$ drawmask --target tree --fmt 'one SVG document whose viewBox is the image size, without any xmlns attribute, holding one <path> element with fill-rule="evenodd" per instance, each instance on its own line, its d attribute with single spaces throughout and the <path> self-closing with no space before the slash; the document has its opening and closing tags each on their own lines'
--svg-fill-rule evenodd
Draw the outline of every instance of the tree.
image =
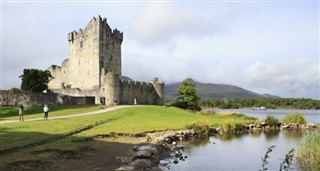
<svg viewBox="0 0 320 171">
<path fill-rule="evenodd" d="M 190 78 L 186 78 L 188 79 L 184 80 L 177 90 L 177 96 L 176 101 L 174 105 L 180 108 L 187 109 L 194 111 L 198 111 L 202 109 L 200 107 L 199 105 L 200 99 L 197 95 L 197 92 L 196 87 L 194 81 Z"/>
<path fill-rule="evenodd" d="M 21 90 L 24 91 L 38 92 L 42 92 L 47 89 L 48 89 L 48 84 L 50 80 L 54 78 L 51 74 L 50 71 L 46 70 L 45 71 L 36 69 L 24 69 L 23 73 L 24 74 L 18 77 L 22 79 L 21 88 Z"/>
</svg>

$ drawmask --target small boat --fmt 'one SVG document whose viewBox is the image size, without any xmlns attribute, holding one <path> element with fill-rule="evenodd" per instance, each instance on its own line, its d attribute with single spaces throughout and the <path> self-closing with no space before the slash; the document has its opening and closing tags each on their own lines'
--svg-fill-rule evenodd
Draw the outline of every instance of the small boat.
<svg viewBox="0 0 320 171">
<path fill-rule="evenodd" d="M 260 107 L 253 107 L 252 110 L 259 110 L 266 111 L 268 109 L 266 107 L 262 106 Z"/>
</svg>

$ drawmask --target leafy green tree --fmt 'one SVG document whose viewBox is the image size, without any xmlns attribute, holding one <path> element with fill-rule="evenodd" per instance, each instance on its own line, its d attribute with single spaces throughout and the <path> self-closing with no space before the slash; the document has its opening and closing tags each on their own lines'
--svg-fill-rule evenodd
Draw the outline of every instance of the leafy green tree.
<svg viewBox="0 0 320 171">
<path fill-rule="evenodd" d="M 194 82 L 191 78 L 186 78 L 188 79 L 184 80 L 177 90 L 177 97 L 176 102 L 174 105 L 181 108 L 186 109 L 192 110 L 193 111 L 197 111 L 201 110 L 200 106 L 199 105 L 200 99 L 197 94 L 196 86 Z"/>
<path fill-rule="evenodd" d="M 50 72 L 51 71 L 45 70 L 46 71 L 35 69 L 24 69 L 23 73 L 24 74 L 19 77 L 20 78 L 22 79 L 21 88 L 22 91 L 41 92 L 42 92 L 47 89 L 48 89 L 48 85 L 47 85 L 49 82 L 53 77 Z"/>
</svg>

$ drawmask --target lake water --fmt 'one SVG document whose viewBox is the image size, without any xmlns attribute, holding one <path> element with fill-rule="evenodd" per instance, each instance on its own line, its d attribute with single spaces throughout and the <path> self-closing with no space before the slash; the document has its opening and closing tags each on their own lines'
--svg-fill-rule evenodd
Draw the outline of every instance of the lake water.
<svg viewBox="0 0 320 171">
<path fill-rule="evenodd" d="M 308 131 L 302 130 L 284 130 L 280 131 L 259 132 L 228 136 L 221 136 L 211 137 L 206 140 L 198 140 L 184 144 L 185 148 L 182 156 L 187 156 L 186 161 L 181 161 L 177 164 L 170 163 L 168 167 L 162 169 L 166 171 L 244 171 L 257 171 L 263 167 L 261 167 L 262 161 L 261 159 L 266 152 L 268 147 L 274 145 L 276 146 L 269 156 L 269 163 L 267 166 L 268 170 L 279 170 L 279 167 L 286 153 L 293 148 L 297 149 L 299 143 L 303 136 Z M 287 113 L 299 113 L 303 114 L 308 122 L 311 123 L 320 124 L 320 119 L 319 110 L 275 110 L 271 109 L 266 111 L 253 111 L 249 109 L 228 109 L 224 110 L 220 109 L 215 109 L 216 112 L 225 111 L 238 112 L 250 116 L 256 117 L 262 120 L 270 114 L 281 120 Z M 297 171 L 304 170 L 298 167 L 295 160 L 290 170 L 295 170 Z"/>
<path fill-rule="evenodd" d="M 302 137 L 306 131 L 298 130 L 292 131 L 281 131 L 259 132 L 244 134 L 236 136 L 211 137 L 207 140 L 198 140 L 185 144 L 185 149 L 183 152 L 183 156 L 187 156 L 186 161 L 181 161 L 177 164 L 170 164 L 168 168 L 164 168 L 165 171 L 239 171 L 257 171 L 262 168 L 261 166 L 262 162 L 261 157 L 263 157 L 266 152 L 268 147 L 274 145 L 276 146 L 270 154 L 269 163 L 267 166 L 268 170 L 279 170 L 279 167 L 285 155 L 290 149 L 294 148 L 296 149 Z M 296 164 L 295 160 L 290 170 L 302 170 Z"/>
</svg>

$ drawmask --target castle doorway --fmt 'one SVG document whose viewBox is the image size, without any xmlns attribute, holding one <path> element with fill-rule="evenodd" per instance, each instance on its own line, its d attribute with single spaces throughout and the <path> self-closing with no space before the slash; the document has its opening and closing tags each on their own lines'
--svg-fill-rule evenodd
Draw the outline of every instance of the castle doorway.
<svg viewBox="0 0 320 171">
<path fill-rule="evenodd" d="M 105 105 L 105 97 L 100 97 L 100 103 L 101 105 Z"/>
<path fill-rule="evenodd" d="M 134 105 L 137 105 L 137 98 L 135 96 L 134 101 Z"/>
</svg>

